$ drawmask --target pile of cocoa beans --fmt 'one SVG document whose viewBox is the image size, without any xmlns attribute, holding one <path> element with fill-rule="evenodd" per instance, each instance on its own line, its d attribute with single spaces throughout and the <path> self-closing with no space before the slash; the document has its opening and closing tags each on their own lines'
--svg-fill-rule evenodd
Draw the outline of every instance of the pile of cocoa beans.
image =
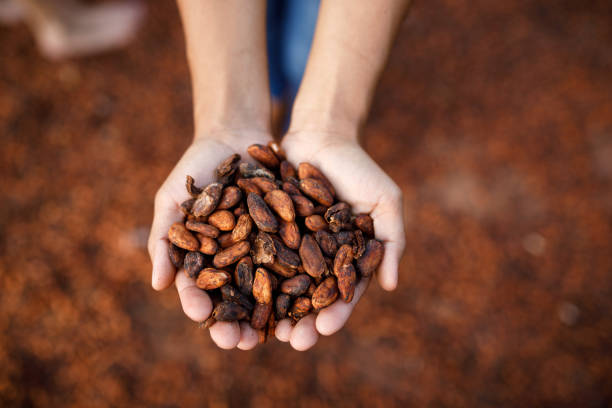
<svg viewBox="0 0 612 408">
<path fill-rule="evenodd" d="M 174 265 L 196 281 L 198 287 L 208 292 L 214 304 L 212 315 L 203 325 L 208 328 L 217 321 L 250 321 L 250 325 L 258 331 L 261 342 L 272 335 L 277 321 L 289 317 L 294 323 L 305 316 L 329 306 L 339 297 L 343 302 L 350 302 L 360 277 L 370 277 L 382 260 L 384 249 L 382 243 L 374 238 L 373 219 L 367 214 L 354 215 L 347 203 L 337 201 L 334 187 L 320 170 L 308 163 L 300 163 L 297 169 L 287 161 L 278 144 L 272 142 L 267 145 L 253 144 L 248 149 L 248 153 L 258 164 L 242 162 L 239 154 L 232 155 L 219 164 L 215 171 L 216 181 L 202 188 L 196 187 L 194 179 L 187 175 L 186 188 L 192 198 L 180 204 L 186 219 L 172 225 L 169 230 L 169 257 Z"/>
</svg>

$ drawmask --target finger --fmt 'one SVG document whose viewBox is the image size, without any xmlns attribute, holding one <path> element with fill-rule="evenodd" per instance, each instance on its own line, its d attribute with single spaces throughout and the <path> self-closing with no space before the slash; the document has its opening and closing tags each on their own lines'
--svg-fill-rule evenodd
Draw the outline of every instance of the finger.
<svg viewBox="0 0 612 408">
<path fill-rule="evenodd" d="M 320 311 L 316 319 L 316 328 L 319 333 L 326 336 L 333 334 L 342 328 L 348 319 L 357 303 L 367 288 L 368 287 L 370 279 L 364 277 L 356 287 L 353 299 L 350 303 L 346 303 L 342 300 L 338 300 L 328 307 Z"/>
<path fill-rule="evenodd" d="M 314 346 L 318 339 L 318 333 L 315 328 L 315 316 L 311 314 L 301 319 L 292 329 L 290 337 L 290 344 L 295 350 L 304 351 Z"/>
<path fill-rule="evenodd" d="M 176 275 L 175 283 L 184 313 L 191 319 L 197 322 L 202 322 L 208 318 L 212 310 L 212 303 L 207 293 L 196 286 L 195 280 L 186 276 L 183 269 L 180 269 Z"/>
<path fill-rule="evenodd" d="M 240 339 L 238 345 L 237 343 L 237 348 L 244 350 L 248 350 L 252 349 L 257 345 L 259 340 L 257 332 L 251 327 L 249 323 L 245 322 L 240 322 L 239 326 L 240 328 Z"/>
<path fill-rule="evenodd" d="M 405 243 L 401 194 L 393 194 L 392 198 L 385 201 L 380 204 L 372 211 L 371 216 L 374 222 L 374 226 L 376 237 L 382 240 L 385 245 L 385 252 L 380 266 L 378 269 L 378 280 L 381 287 L 389 292 L 397 287 L 399 262 L 403 254 Z"/>
<path fill-rule="evenodd" d="M 169 243 L 167 239 L 167 231 L 174 222 L 181 221 L 183 216 L 175 203 L 170 199 L 159 193 L 155 201 L 154 217 L 149 238 L 148 247 L 149 253 L 152 260 L 152 285 L 155 290 L 162 290 L 171 285 L 175 275 L 175 269 L 168 257 L 168 249 Z"/>
<path fill-rule="evenodd" d="M 237 321 L 231 322 L 217 322 L 209 329 L 212 340 L 216 343 L 217 346 L 223 349 L 232 349 L 236 347 L 239 343 L 240 339 L 240 327 Z"/>
<path fill-rule="evenodd" d="M 275 331 L 275 335 L 278 340 L 283 342 L 287 342 L 290 340 L 291 332 L 293 328 L 289 319 L 283 319 L 278 322 Z"/>
</svg>

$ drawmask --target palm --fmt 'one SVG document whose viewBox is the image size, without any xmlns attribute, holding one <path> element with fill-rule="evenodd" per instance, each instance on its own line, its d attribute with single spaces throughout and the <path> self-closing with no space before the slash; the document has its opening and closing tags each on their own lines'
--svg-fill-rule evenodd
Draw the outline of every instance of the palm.
<svg viewBox="0 0 612 408">
<path fill-rule="evenodd" d="M 157 290 L 162 290 L 175 283 L 184 312 L 192 320 L 200 322 L 208 318 L 212 310 L 212 302 L 205 292 L 196 287 L 195 280 L 180 271 L 176 271 L 168 258 L 168 249 L 167 232 L 172 223 L 182 220 L 183 216 L 179 208 L 180 204 L 189 197 L 185 187 L 185 175 L 193 176 L 198 185 L 204 185 L 213 181 L 214 169 L 221 160 L 234 153 L 239 153 L 246 158 L 246 148 L 253 143 L 265 143 L 271 138 L 267 135 L 258 133 L 248 134 L 243 133 L 238 140 L 234 134 L 215 135 L 215 139 L 198 139 L 189 147 L 158 191 L 155 200 L 154 218 L 148 245 L 149 253 L 153 262 L 152 285 Z M 246 349 L 254 347 L 257 342 L 257 333 L 247 324 L 219 322 L 210 328 L 212 339 L 222 348 L 232 348 L 237 346 Z"/>
<path fill-rule="evenodd" d="M 326 135 L 303 132 L 289 134 L 282 143 L 290 161 L 295 164 L 306 161 L 320 168 L 336 188 L 338 198 L 350 204 L 356 213 L 362 212 L 370 213 L 374 221 L 377 238 L 385 242 L 385 255 L 378 272 L 378 281 L 385 290 L 393 290 L 397 283 L 397 273 L 399 261 L 404 247 L 404 236 L 402 214 L 401 191 L 388 175 L 378 166 L 356 142 L 334 135 Z M 339 301 L 320 312 L 316 319 L 313 315 L 303 318 L 293 329 L 287 321 L 280 323 L 277 329 L 277 337 L 284 341 L 290 340 L 293 347 L 297 349 L 307 349 L 315 343 L 319 333 L 326 335 L 334 333 L 343 326 L 370 281 L 363 281 L 358 286 L 353 300 L 349 305 Z M 313 142 L 317 140 L 328 140 L 322 143 Z"/>
</svg>

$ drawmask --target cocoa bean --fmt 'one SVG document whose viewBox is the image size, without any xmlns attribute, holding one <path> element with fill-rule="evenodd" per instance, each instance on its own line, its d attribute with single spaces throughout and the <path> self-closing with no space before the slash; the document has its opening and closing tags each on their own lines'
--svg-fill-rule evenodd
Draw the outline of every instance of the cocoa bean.
<svg viewBox="0 0 612 408">
<path fill-rule="evenodd" d="M 347 244 L 340 246 L 337 252 L 334 259 L 333 268 L 333 272 L 337 277 L 340 270 L 349 264 L 351 264 L 353 260 L 353 251 L 351 246 Z"/>
<path fill-rule="evenodd" d="M 224 301 L 230 301 L 236 303 L 240 305 L 249 311 L 249 312 L 253 310 L 253 303 L 249 299 L 249 298 L 232 286 L 228 284 L 220 287 L 221 294 Z"/>
<path fill-rule="evenodd" d="M 377 269 L 381 262 L 383 258 L 384 252 L 384 248 L 383 244 L 379 240 L 371 239 L 367 242 L 365 250 L 363 254 L 357 261 L 357 267 L 362 277 L 367 277 L 371 276 L 373 272 Z"/>
<path fill-rule="evenodd" d="M 233 186 L 228 186 L 223 189 L 222 195 L 218 204 L 217 207 L 218 210 L 229 209 L 233 207 L 241 201 L 242 195 L 240 188 Z"/>
<path fill-rule="evenodd" d="M 333 197 L 329 191 L 321 181 L 313 178 L 307 178 L 299 180 L 299 187 L 302 192 L 307 196 L 313 199 L 322 205 L 328 207 L 333 204 Z"/>
<path fill-rule="evenodd" d="M 336 233 L 335 232 L 334 236 L 339 246 L 340 245 L 350 244 L 352 245 L 354 239 L 354 235 L 352 231 L 340 231 Z"/>
<path fill-rule="evenodd" d="M 201 193 L 202 189 L 195 186 L 193 177 L 192 177 L 188 175 L 186 177 L 186 187 L 187 191 L 194 199 L 198 197 Z"/>
<path fill-rule="evenodd" d="M 297 215 L 304 217 L 311 216 L 314 212 L 314 206 L 312 202 L 307 198 L 301 195 L 290 195 L 291 198 L 294 204 L 294 207 Z"/>
<path fill-rule="evenodd" d="M 259 302 L 255 304 L 252 314 L 250 323 L 252 328 L 256 329 L 261 329 L 265 327 L 268 321 L 268 319 L 272 309 L 272 303 L 259 303 Z"/>
<path fill-rule="evenodd" d="M 279 282 L 277 277 L 272 273 L 268 273 L 269 279 L 270 277 L 270 282 L 271 288 L 273 292 L 277 290 L 279 286 Z"/>
<path fill-rule="evenodd" d="M 233 230 L 231 234 L 232 239 L 235 243 L 246 239 L 250 233 L 252 229 L 252 219 L 248 214 L 244 214 L 239 217 Z"/>
<path fill-rule="evenodd" d="M 269 316 L 266 328 L 266 339 L 274 337 L 276 325 L 276 321 L 274 313 L 270 313 Z"/>
<path fill-rule="evenodd" d="M 289 194 L 290 196 L 295 195 L 302 196 L 301 191 L 299 190 L 297 182 L 294 183 L 289 181 L 284 181 L 282 184 L 282 190 Z"/>
<path fill-rule="evenodd" d="M 168 254 L 172 264 L 178 269 L 182 267 L 183 267 L 184 259 L 186 254 L 185 250 L 171 243 L 170 243 L 168 247 Z"/>
<path fill-rule="evenodd" d="M 351 210 L 347 203 L 340 202 L 332 206 L 327 209 L 324 216 L 325 220 L 329 225 L 329 229 L 333 232 L 337 232 L 343 229 L 347 229 L 351 227 L 350 223 L 351 219 Z"/>
<path fill-rule="evenodd" d="M 250 247 L 249 242 L 245 241 L 241 241 L 221 251 L 216 254 L 213 260 L 213 265 L 217 268 L 222 268 L 230 265 L 236 262 L 241 258 L 249 253 Z"/>
<path fill-rule="evenodd" d="M 247 197 L 247 204 L 251 217 L 259 229 L 265 232 L 276 232 L 278 228 L 278 222 L 261 196 L 250 192 Z"/>
<path fill-rule="evenodd" d="M 308 275 L 304 274 L 300 274 L 293 277 L 282 282 L 280 289 L 281 292 L 292 296 L 300 296 L 306 292 L 311 283 L 311 279 Z"/>
<path fill-rule="evenodd" d="M 277 141 L 269 141 L 267 145 L 274 153 L 279 160 L 286 160 L 286 156 L 285 152 Z"/>
<path fill-rule="evenodd" d="M 219 183 L 226 184 L 230 183 L 238 167 L 238 163 L 242 157 L 238 154 L 232 154 L 218 165 L 215 170 L 215 175 Z"/>
<path fill-rule="evenodd" d="M 279 264 L 295 269 L 300 265 L 300 257 L 296 253 L 285 246 L 282 241 L 276 236 L 271 236 L 273 241 L 276 253 L 276 260 Z"/>
<path fill-rule="evenodd" d="M 191 251 L 197 251 L 199 247 L 199 243 L 195 236 L 188 230 L 183 223 L 177 222 L 170 227 L 168 234 L 168 238 L 170 242 L 181 248 Z"/>
<path fill-rule="evenodd" d="M 374 231 L 374 227 L 373 220 L 368 214 L 362 214 L 358 214 L 355 218 L 353 222 L 355 226 L 363 232 L 366 236 L 371 237 L 375 235 Z"/>
<path fill-rule="evenodd" d="M 314 238 L 310 234 L 306 234 L 303 238 L 299 249 L 299 253 L 305 272 L 315 278 L 319 277 L 326 271 L 326 265 L 319 247 Z"/>
<path fill-rule="evenodd" d="M 277 189 L 269 192 L 265 194 L 264 200 L 279 216 L 283 220 L 287 222 L 293 222 L 295 218 L 295 212 L 294 208 L 293 203 L 290 197 L 286 192 Z"/>
<path fill-rule="evenodd" d="M 218 245 L 217 241 L 200 233 L 195 233 L 200 243 L 199 251 L 207 255 L 215 255 L 218 250 Z"/>
<path fill-rule="evenodd" d="M 306 227 L 310 230 L 314 232 L 326 229 L 328 225 L 327 224 L 323 218 L 323 217 L 319 215 L 314 214 L 305 218 L 304 222 Z"/>
<path fill-rule="evenodd" d="M 280 221 L 278 234 L 281 238 L 286 246 L 291 249 L 297 250 L 299 247 L 301 239 L 299 228 L 296 222 L 292 222 Z"/>
<path fill-rule="evenodd" d="M 239 188 L 243 191 L 245 195 L 252 193 L 259 195 L 263 194 L 261 190 L 253 180 L 244 178 L 242 178 L 237 180 L 237 184 Z"/>
<path fill-rule="evenodd" d="M 214 309 L 212 313 L 212 317 L 217 321 L 235 321 L 244 319 L 248 317 L 249 315 L 248 311 L 243 307 L 235 303 L 228 301 L 223 301 L 217 305 Z"/>
<path fill-rule="evenodd" d="M 289 317 L 296 321 L 307 315 L 311 309 L 312 306 L 311 301 L 308 297 L 298 297 L 294 302 L 288 313 Z"/>
<path fill-rule="evenodd" d="M 276 189 L 278 189 L 278 186 L 275 181 L 272 180 L 268 178 L 262 177 L 255 177 L 251 179 L 250 179 L 262 192 L 263 193 L 267 193 Z"/>
<path fill-rule="evenodd" d="M 285 160 L 280 163 L 280 175 L 282 180 L 285 181 L 289 179 L 290 178 L 296 178 L 297 176 L 297 172 L 296 170 L 291 163 Z"/>
<path fill-rule="evenodd" d="M 230 232 L 226 232 L 218 236 L 217 241 L 218 243 L 221 248 L 228 248 L 233 245 L 235 244 L 235 242 L 232 237 L 232 233 Z"/>
<path fill-rule="evenodd" d="M 248 213 L 245 203 L 241 201 L 237 207 L 233 210 L 233 213 L 235 217 L 239 217 L 240 215 Z"/>
<path fill-rule="evenodd" d="M 288 312 L 291 300 L 290 296 L 286 294 L 279 294 L 276 299 L 275 304 L 275 310 L 276 320 L 280 320 L 286 317 Z"/>
<path fill-rule="evenodd" d="M 216 319 L 211 315 L 210 317 L 203 322 L 200 323 L 199 326 L 201 328 L 207 329 L 211 327 L 216 323 Z"/>
<path fill-rule="evenodd" d="M 324 230 L 320 230 L 315 232 L 314 237 L 322 251 L 326 255 L 331 257 L 335 256 L 338 249 L 338 245 L 334 236 Z"/>
<path fill-rule="evenodd" d="M 365 242 L 362 231 L 360 230 L 355 230 L 353 234 L 354 238 L 352 243 L 353 255 L 355 259 L 359 259 L 363 254 L 365 250 Z"/>
<path fill-rule="evenodd" d="M 213 226 L 206 223 L 193 220 L 188 220 L 185 224 L 186 228 L 192 231 L 198 232 L 205 236 L 212 238 L 217 238 L 220 232 L 219 229 Z"/>
<path fill-rule="evenodd" d="M 226 210 L 217 210 L 209 215 L 208 219 L 208 223 L 222 231 L 230 231 L 234 228 L 235 224 L 235 220 L 234 216 L 230 211 Z"/>
<path fill-rule="evenodd" d="M 180 208 L 181 212 L 186 216 L 191 215 L 191 211 L 194 203 L 195 203 L 196 199 L 195 198 L 191 198 L 191 199 L 186 200 L 181 203 Z"/>
<path fill-rule="evenodd" d="M 340 295 L 341 299 L 347 303 L 351 302 L 355 290 L 357 277 L 355 269 L 352 263 L 350 263 L 340 268 L 336 273 L 338 288 Z"/>
<path fill-rule="evenodd" d="M 317 168 L 309 163 L 303 162 L 298 165 L 298 177 L 300 180 L 309 178 L 313 178 L 318 180 L 322 182 L 332 196 L 335 196 L 336 194 L 335 190 L 332 184 L 322 172 Z"/>
<path fill-rule="evenodd" d="M 269 272 L 264 268 L 261 267 L 256 269 L 253 285 L 253 296 L 258 303 L 272 303 L 272 290 Z"/>
<path fill-rule="evenodd" d="M 277 262 L 272 262 L 274 263 L 265 263 L 264 265 L 270 270 L 276 274 L 281 276 L 287 278 L 293 277 L 298 272 L 297 269 L 286 266 Z"/>
<path fill-rule="evenodd" d="M 247 152 L 256 160 L 265 166 L 269 168 L 275 168 L 279 166 L 279 161 L 272 149 L 270 147 L 259 144 L 253 144 L 247 148 Z"/>
<path fill-rule="evenodd" d="M 263 167 L 259 166 L 249 163 L 242 163 L 239 165 L 239 169 L 241 177 L 246 178 L 261 177 L 265 177 L 274 180 L 275 178 L 273 173 L 269 170 Z"/>
<path fill-rule="evenodd" d="M 199 274 L 196 281 L 196 286 L 201 289 L 208 290 L 216 289 L 228 283 L 231 279 L 231 275 L 226 271 L 213 268 L 204 268 Z"/>
<path fill-rule="evenodd" d="M 252 296 L 253 278 L 253 262 L 249 256 L 244 256 L 237 264 L 235 270 L 234 280 L 236 285 L 243 295 Z"/>
<path fill-rule="evenodd" d="M 276 250 L 272 239 L 270 235 L 264 232 L 260 231 L 257 235 L 256 239 L 254 240 L 253 249 L 251 253 L 254 263 L 259 264 L 266 264 L 274 262 L 274 255 L 276 254 Z"/>
<path fill-rule="evenodd" d="M 317 287 L 317 285 L 313 282 L 311 282 L 311 283 L 307 290 L 305 294 L 306 296 L 311 298 L 312 300 L 312 297 Z"/>
<path fill-rule="evenodd" d="M 311 301 L 312 305 L 315 310 L 319 310 L 328 306 L 334 302 L 337 298 L 339 292 L 335 277 L 327 277 L 322 283 L 318 285 L 316 289 L 312 295 Z"/>
<path fill-rule="evenodd" d="M 212 183 L 207 186 L 203 190 L 194 203 L 191 211 L 193 215 L 197 217 L 206 216 L 212 213 L 215 209 L 218 204 L 221 197 L 223 186 L 221 183 Z"/>
</svg>

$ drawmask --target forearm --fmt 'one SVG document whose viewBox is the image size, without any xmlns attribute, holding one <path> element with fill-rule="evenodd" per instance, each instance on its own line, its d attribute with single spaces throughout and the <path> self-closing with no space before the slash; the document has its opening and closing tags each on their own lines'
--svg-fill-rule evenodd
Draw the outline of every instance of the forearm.
<svg viewBox="0 0 612 408">
<path fill-rule="evenodd" d="M 314 40 L 306 70 L 293 110 L 290 132 L 308 130 L 329 132 L 356 136 L 368 113 L 373 95 L 379 76 L 383 69 L 396 32 L 404 17 L 409 4 L 409 0 L 379 0 L 375 1 L 361 0 L 324 0 L 321 5 Z"/>
<path fill-rule="evenodd" d="M 265 0 L 178 0 L 186 39 L 187 55 L 191 72 L 194 104 L 195 136 L 214 134 L 219 131 L 243 130 L 268 132 L 270 119 L 270 102 L 267 71 L 265 31 Z"/>
</svg>

